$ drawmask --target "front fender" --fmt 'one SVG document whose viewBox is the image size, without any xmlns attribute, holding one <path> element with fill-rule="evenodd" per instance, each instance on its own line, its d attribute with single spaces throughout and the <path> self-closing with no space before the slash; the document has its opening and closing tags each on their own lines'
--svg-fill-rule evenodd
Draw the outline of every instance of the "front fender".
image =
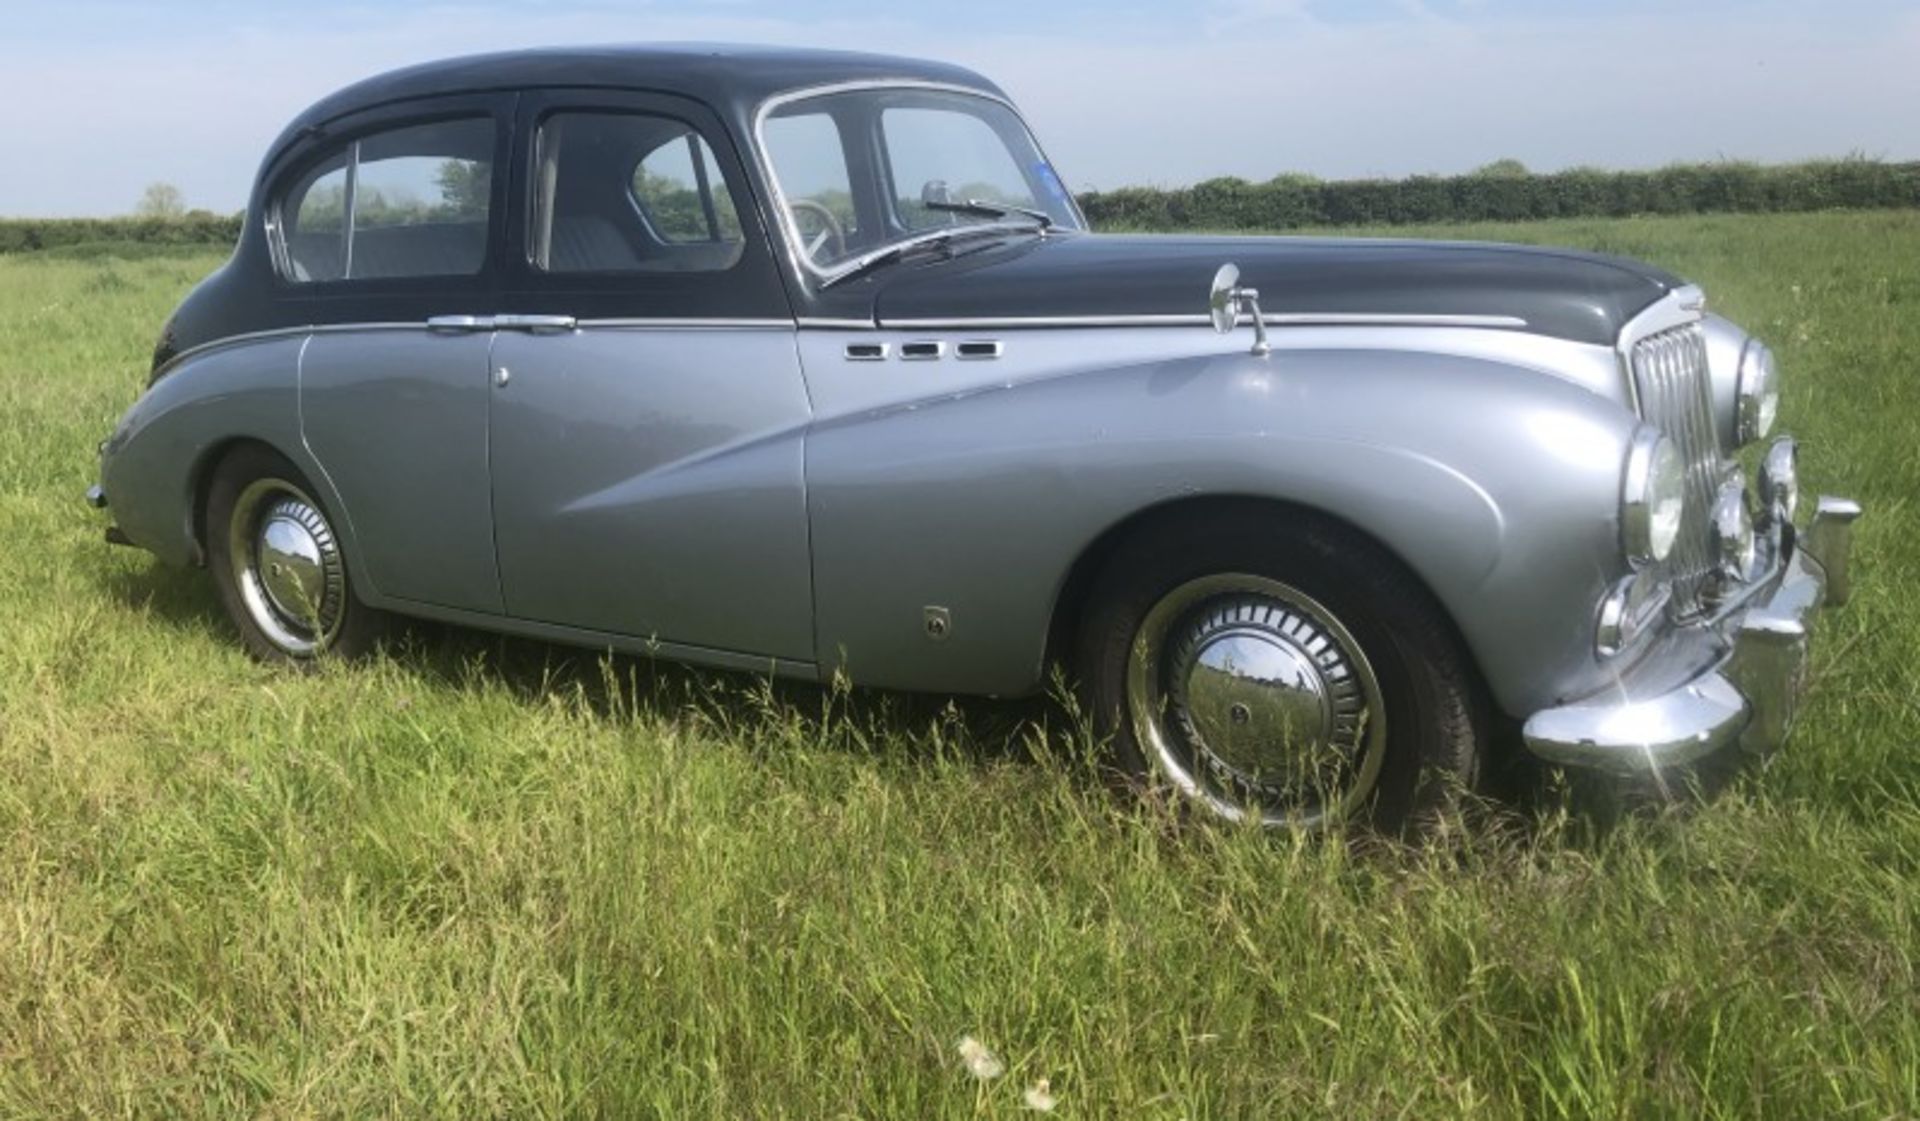
<svg viewBox="0 0 1920 1121">
<path fill-rule="evenodd" d="M 1503 707 L 1521 713 L 1593 683 L 1593 606 L 1619 570 L 1617 507 L 1622 458 L 1635 422 L 1618 404 L 1539 372 L 1477 358 L 1386 350 L 1281 350 L 1264 360 L 1237 351 L 1002 381 L 958 393 L 842 415 L 818 424 L 807 445 L 820 662 L 844 665 L 856 681 L 887 687 L 1013 694 L 1039 686 L 1051 613 L 1074 561 L 1110 528 L 1152 507 L 1199 497 L 1265 498 L 1326 511 L 1370 534 L 1417 573 L 1452 615 Z M 921 624 L 931 606 L 946 607 L 952 624 L 937 642 Z"/>
</svg>

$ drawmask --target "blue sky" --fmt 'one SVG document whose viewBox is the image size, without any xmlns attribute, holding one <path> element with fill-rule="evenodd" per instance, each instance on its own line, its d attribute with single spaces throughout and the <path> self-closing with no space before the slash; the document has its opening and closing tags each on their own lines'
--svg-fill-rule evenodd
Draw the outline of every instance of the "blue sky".
<svg viewBox="0 0 1920 1121">
<path fill-rule="evenodd" d="M 0 215 L 108 214 L 126 211 L 154 179 L 179 184 L 190 204 L 228 211 L 242 206 L 259 153 L 289 116 L 336 87 L 381 70 L 450 54 L 553 43 L 702 39 L 842 47 L 936 57 L 975 67 L 1002 83 L 1021 105 L 1073 188 L 1182 183 L 1225 173 L 1259 180 L 1287 170 L 1336 177 L 1460 171 L 1509 155 L 1541 170 L 1581 164 L 1638 168 L 1684 159 L 1787 159 L 1854 153 L 1920 159 L 1920 0 L 1691 0 L 1685 4 L 1647 0 L 1190 0 L 1181 4 L 1116 0 L 953 0 L 938 4 L 845 0 L 650 2 L 643 0 L 495 0 L 365 3 L 211 0 L 175 5 L 108 0 L 0 1 L 8 64 L 0 69 L 0 131 L 9 154 L 0 177 Z"/>
</svg>

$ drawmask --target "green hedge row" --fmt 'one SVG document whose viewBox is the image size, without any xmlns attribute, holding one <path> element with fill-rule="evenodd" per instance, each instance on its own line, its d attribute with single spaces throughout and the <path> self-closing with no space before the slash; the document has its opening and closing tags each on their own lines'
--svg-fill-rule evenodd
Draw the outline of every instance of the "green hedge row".
<svg viewBox="0 0 1920 1121">
<path fill-rule="evenodd" d="M 1677 165 L 1651 171 L 1572 170 L 1540 175 L 1498 169 L 1454 177 L 1419 176 L 1398 180 L 1322 181 L 1302 176 L 1283 176 L 1262 184 L 1226 177 L 1176 189 L 1130 188 L 1083 194 L 1079 199 L 1095 227 L 1110 229 L 1274 229 L 1727 212 L 1763 212 L 1920 207 L 1920 164 L 1849 159 L 1774 166 L 1739 163 Z M 244 216 L 194 212 L 180 218 L 0 219 L 0 253 L 112 244 L 230 246 L 237 240 Z"/>
<path fill-rule="evenodd" d="M 1282 229 L 1302 227 L 1410 224 L 1725 212 L 1780 212 L 1830 209 L 1920 207 L 1920 163 L 1892 163 L 1852 159 L 1775 166 L 1735 163 L 1677 165 L 1651 171 L 1570 170 L 1551 174 L 1480 173 L 1450 177 L 1419 176 L 1400 180 L 1321 181 L 1301 176 L 1283 176 L 1262 184 L 1225 177 L 1178 189 L 1128 188 L 1082 195 L 1080 201 L 1096 228 L 1168 229 Z"/>
<path fill-rule="evenodd" d="M 162 246 L 184 246 L 191 245 L 229 247 L 238 241 L 243 215 L 224 216 L 201 212 L 178 218 L 39 219 L 0 219 L 0 253 L 8 253 L 76 247 L 107 242 Z"/>
</svg>

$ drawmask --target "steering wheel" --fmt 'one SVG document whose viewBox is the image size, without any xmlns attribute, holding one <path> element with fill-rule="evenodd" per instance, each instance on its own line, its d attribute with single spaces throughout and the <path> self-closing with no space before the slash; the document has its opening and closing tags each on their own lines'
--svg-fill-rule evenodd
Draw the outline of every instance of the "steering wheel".
<svg viewBox="0 0 1920 1121">
<path fill-rule="evenodd" d="M 834 258 L 844 257 L 847 252 L 847 242 L 844 229 L 832 211 L 822 204 L 813 200 L 801 198 L 788 202 L 788 208 L 794 219 L 796 230 L 800 228 L 800 216 L 803 211 L 817 218 L 822 228 L 813 238 L 805 243 L 804 250 L 810 260 L 819 260 L 821 249 L 831 237 L 835 248 Z"/>
</svg>

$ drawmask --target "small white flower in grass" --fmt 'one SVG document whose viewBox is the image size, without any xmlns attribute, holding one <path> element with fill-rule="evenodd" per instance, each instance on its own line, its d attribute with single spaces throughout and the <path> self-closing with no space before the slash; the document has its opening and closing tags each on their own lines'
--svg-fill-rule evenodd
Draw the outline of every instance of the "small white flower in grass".
<svg viewBox="0 0 1920 1121">
<path fill-rule="evenodd" d="M 999 1077 L 1004 1071 L 1004 1065 L 1000 1059 L 983 1044 L 969 1035 L 962 1038 L 957 1045 L 957 1049 L 965 1066 L 971 1075 L 983 1081 Z"/>
<path fill-rule="evenodd" d="M 1049 1080 L 1042 1078 L 1024 1092 L 1024 1102 L 1029 1109 L 1040 1112 L 1052 1112 L 1057 1104 L 1056 1099 L 1051 1092 Z"/>
</svg>

